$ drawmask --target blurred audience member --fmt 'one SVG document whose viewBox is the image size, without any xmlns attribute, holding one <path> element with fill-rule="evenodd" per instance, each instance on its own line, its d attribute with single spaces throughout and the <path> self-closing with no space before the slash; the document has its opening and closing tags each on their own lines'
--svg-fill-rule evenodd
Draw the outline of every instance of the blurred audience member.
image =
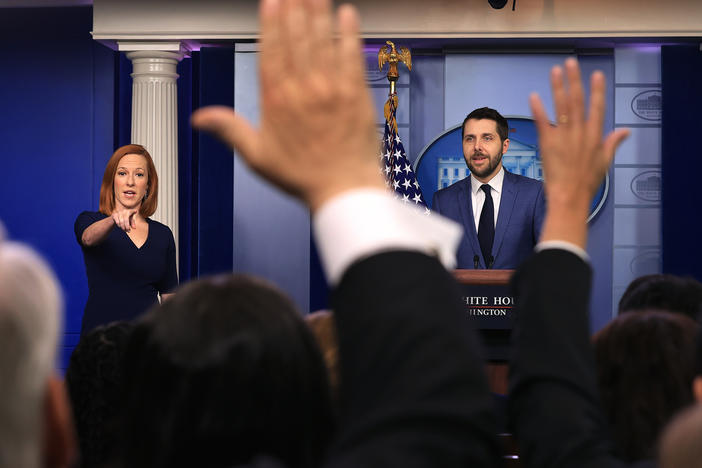
<svg viewBox="0 0 702 468">
<path fill-rule="evenodd" d="M 660 310 L 681 313 L 697 321 L 702 310 L 702 283 L 691 277 L 684 277 L 668 274 L 653 274 L 639 277 L 630 283 L 619 302 L 619 314 L 632 311 L 651 310 Z"/>
<path fill-rule="evenodd" d="M 127 322 L 114 322 L 99 326 L 83 335 L 71 356 L 65 379 L 71 401 L 80 450 L 81 467 L 102 467 L 115 456 L 116 432 L 116 419 L 121 413 L 121 388 L 123 381 L 123 369 L 122 362 L 127 340 L 133 324 Z"/>
<path fill-rule="evenodd" d="M 53 372 L 57 341 L 61 326 L 61 296 L 57 280 L 48 265 L 31 249 L 21 244 L 0 239 L 0 468 L 33 468 L 42 466 L 69 467 L 75 455 L 75 442 L 68 403 L 62 383 Z"/>
<path fill-rule="evenodd" d="M 168 301 L 154 308 L 136 324 L 128 343 L 125 356 L 125 384 L 123 467 L 213 466 L 228 467 L 250 462 L 256 455 L 265 454 L 284 461 L 291 467 L 311 467 L 319 465 L 333 434 L 333 422 L 326 370 L 313 336 L 290 300 L 273 287 L 261 281 L 244 276 L 226 275 L 195 281 L 184 286 Z"/>
<path fill-rule="evenodd" d="M 596 334 L 593 339 L 599 388 L 614 443 L 614 451 L 622 460 L 631 461 L 655 458 L 657 441 L 661 431 L 676 413 L 693 402 L 692 382 L 695 374 L 695 342 L 698 326 L 695 321 L 684 315 L 657 311 L 621 315 Z"/>
</svg>

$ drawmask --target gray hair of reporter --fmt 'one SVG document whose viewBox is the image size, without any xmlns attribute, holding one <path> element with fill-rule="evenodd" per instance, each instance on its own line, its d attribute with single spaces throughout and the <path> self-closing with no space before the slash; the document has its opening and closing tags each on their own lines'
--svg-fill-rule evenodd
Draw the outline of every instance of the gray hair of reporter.
<svg viewBox="0 0 702 468">
<path fill-rule="evenodd" d="M 0 467 L 40 467 L 43 439 L 43 411 L 48 379 L 53 371 L 58 335 L 60 327 L 62 298 L 56 277 L 45 261 L 29 247 L 16 242 L 3 241 L 0 237 L 0 396 Z"/>
</svg>

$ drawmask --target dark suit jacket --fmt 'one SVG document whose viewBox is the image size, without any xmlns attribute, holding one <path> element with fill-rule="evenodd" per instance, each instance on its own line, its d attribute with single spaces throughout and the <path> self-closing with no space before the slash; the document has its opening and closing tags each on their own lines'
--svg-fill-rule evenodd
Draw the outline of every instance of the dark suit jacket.
<svg viewBox="0 0 702 468">
<path fill-rule="evenodd" d="M 492 269 L 514 269 L 532 253 L 533 249 L 539 238 L 545 212 L 545 202 L 542 182 L 505 171 L 505 173 L 492 251 L 494 261 Z M 457 268 L 474 269 L 474 256 L 479 257 L 479 268 L 485 268 L 486 262 L 482 255 L 476 231 L 471 199 L 470 176 L 435 193 L 432 202 L 432 210 L 461 224 L 464 229 L 464 235 L 457 252 Z"/>
<path fill-rule="evenodd" d="M 358 262 L 347 271 L 332 297 L 339 342 L 341 387 L 338 431 L 323 467 L 332 468 L 436 468 L 495 467 L 500 465 L 492 400 L 483 369 L 483 361 L 474 332 L 469 329 L 460 299 L 460 292 L 450 274 L 433 258 L 414 252 L 388 252 Z M 257 468 L 281 466 L 270 461 L 258 461 Z"/>
<path fill-rule="evenodd" d="M 524 468 L 610 468 L 630 466 L 645 467 L 654 466 L 651 460 L 629 465 L 613 457 L 606 420 L 599 398 L 594 357 L 590 342 L 589 303 L 591 272 L 589 265 L 576 255 L 564 250 L 551 249 L 540 252 L 529 259 L 518 269 L 513 278 L 516 323 L 513 332 L 513 355 L 510 372 L 509 411 Z"/>
</svg>

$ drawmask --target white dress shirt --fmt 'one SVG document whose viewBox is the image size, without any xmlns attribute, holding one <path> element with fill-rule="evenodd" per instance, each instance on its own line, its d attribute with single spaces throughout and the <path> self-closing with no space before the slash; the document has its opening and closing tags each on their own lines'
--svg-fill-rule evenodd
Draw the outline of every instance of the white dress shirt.
<svg viewBox="0 0 702 468">
<path fill-rule="evenodd" d="M 474 176 L 470 176 L 472 197 L 471 197 L 472 207 L 476 232 L 478 231 L 480 215 L 485 201 L 485 192 L 481 188 L 484 183 L 477 180 Z M 494 211 L 494 226 L 496 226 L 498 215 L 504 178 L 504 169 L 502 166 L 499 172 L 489 181 L 487 183 L 491 189 L 491 196 L 493 201 Z"/>
<path fill-rule="evenodd" d="M 455 253 L 463 231 L 460 225 L 437 214 L 425 214 L 424 210 L 401 202 L 393 197 L 392 193 L 381 189 L 354 189 L 342 193 L 325 202 L 313 217 L 313 228 L 321 262 L 331 286 L 336 285 L 347 268 L 356 261 L 380 252 L 396 250 L 414 250 L 436 256 L 447 269 L 454 269 L 456 264 Z"/>
</svg>

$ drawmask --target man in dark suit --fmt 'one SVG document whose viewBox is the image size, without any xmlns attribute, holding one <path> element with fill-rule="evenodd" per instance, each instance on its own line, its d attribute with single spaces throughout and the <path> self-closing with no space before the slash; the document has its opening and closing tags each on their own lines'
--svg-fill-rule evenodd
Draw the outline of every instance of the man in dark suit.
<svg viewBox="0 0 702 468">
<path fill-rule="evenodd" d="M 514 269 L 529 255 L 539 238 L 545 210 L 543 185 L 540 181 L 508 172 L 502 166 L 502 156 L 509 149 L 508 121 L 495 110 L 486 107 L 472 111 L 464 120 L 462 130 L 462 144 L 464 157 L 471 172 L 470 176 L 434 194 L 432 206 L 433 210 L 463 225 L 465 233 L 457 252 L 457 268 L 481 268 Z"/>
</svg>

